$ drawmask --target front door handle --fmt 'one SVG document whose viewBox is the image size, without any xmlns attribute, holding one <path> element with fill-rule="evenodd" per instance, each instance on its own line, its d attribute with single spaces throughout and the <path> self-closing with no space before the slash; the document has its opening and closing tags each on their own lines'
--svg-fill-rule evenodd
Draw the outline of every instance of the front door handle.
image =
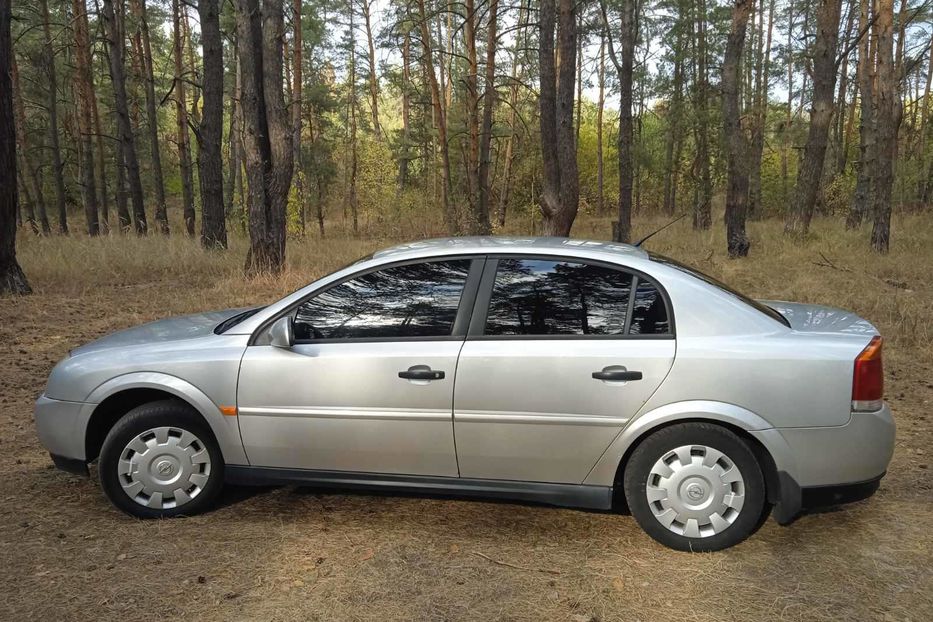
<svg viewBox="0 0 933 622">
<path fill-rule="evenodd" d="M 445 371 L 433 370 L 428 367 L 422 366 L 414 366 L 406 370 L 398 372 L 398 377 L 403 379 L 412 380 L 427 380 L 425 381 L 445 379 Z"/>
<path fill-rule="evenodd" d="M 644 377 L 641 371 L 632 371 L 621 369 L 606 368 L 600 371 L 596 371 L 592 373 L 592 378 L 603 381 L 631 381 L 640 380 Z"/>
</svg>

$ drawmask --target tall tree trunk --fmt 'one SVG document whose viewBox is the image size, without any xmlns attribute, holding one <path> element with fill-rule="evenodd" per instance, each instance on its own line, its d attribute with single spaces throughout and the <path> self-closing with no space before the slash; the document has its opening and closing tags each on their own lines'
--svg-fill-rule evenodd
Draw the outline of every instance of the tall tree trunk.
<svg viewBox="0 0 933 622">
<path fill-rule="evenodd" d="M 478 18 L 473 0 L 465 0 L 465 12 L 463 28 L 463 39 L 465 51 L 466 70 L 462 80 L 465 87 L 464 103 L 467 133 L 467 144 L 465 152 L 465 176 L 467 183 L 467 197 L 470 209 L 466 215 L 465 229 L 468 234 L 473 235 L 483 234 L 479 202 L 479 170 L 480 132 L 478 78 L 478 61 L 476 43 L 476 34 Z"/>
<path fill-rule="evenodd" d="M 817 12 L 817 34 L 812 52 L 813 60 L 813 90 L 808 137 L 798 172 L 794 195 L 785 222 L 784 233 L 802 237 L 808 233 L 819 190 L 834 107 L 836 68 L 836 52 L 841 12 L 841 0 L 821 0 Z"/>
<path fill-rule="evenodd" d="M 634 127 L 632 107 L 633 103 L 633 79 L 634 53 L 636 38 L 636 9 L 634 0 L 622 4 L 619 22 L 620 58 L 616 54 L 605 5 L 601 5 L 602 16 L 607 34 L 608 50 L 618 75 L 620 94 L 618 149 L 619 194 L 618 203 L 618 220 L 613 226 L 613 240 L 619 242 L 628 242 L 631 237 L 631 222 L 633 198 L 633 153 Z"/>
<path fill-rule="evenodd" d="M 99 227 L 101 232 L 106 234 L 110 232 L 110 210 L 108 180 L 108 173 L 103 139 L 103 135 L 96 94 L 92 93 L 91 100 L 91 105 L 93 117 L 95 138 L 96 142 L 97 171 L 100 190 L 100 206 Z"/>
<path fill-rule="evenodd" d="M 97 236 L 100 230 L 94 167 L 93 138 L 93 107 L 92 100 L 94 96 L 91 68 L 91 54 L 88 19 L 84 0 L 72 0 L 73 24 L 75 43 L 75 58 L 76 72 L 75 83 L 77 94 L 79 145 L 81 156 L 79 160 L 82 191 L 88 235 Z"/>
<path fill-rule="evenodd" d="M 931 81 L 933 83 L 933 34 L 931 34 L 930 46 L 931 50 L 926 74 L 923 94 L 920 105 L 919 141 L 918 150 L 919 168 L 921 176 L 918 186 L 917 197 L 920 202 L 925 205 L 929 203 L 930 195 L 933 190 L 933 180 L 930 175 L 924 177 L 922 173 L 927 170 L 926 142 L 927 124 L 930 108 Z"/>
<path fill-rule="evenodd" d="M 181 21 L 181 9 L 180 0 L 172 0 L 173 18 L 173 51 L 175 76 L 173 85 L 176 114 L 177 145 L 183 198 L 183 216 L 187 235 L 192 238 L 195 233 L 195 214 L 193 180 L 186 94 L 186 80 L 183 55 Z"/>
<path fill-rule="evenodd" d="M 284 265 L 287 197 L 293 171 L 291 132 L 287 125 L 287 111 L 283 90 L 283 60 L 282 43 L 284 35 L 282 0 L 263 0 L 261 10 L 259 0 L 237 0 L 237 26 L 243 83 L 242 102 L 245 134 L 244 149 L 249 190 L 249 217 L 250 247 L 245 268 L 248 274 L 280 272 Z M 222 200 L 216 193 L 211 197 L 202 172 L 202 201 L 216 199 L 220 207 L 219 216 L 223 219 Z M 206 237 L 207 206 L 205 202 L 205 217 L 202 223 L 202 241 L 207 244 L 220 242 Z M 202 154 L 208 143 L 202 135 Z M 208 122 L 206 105 L 204 122 Z M 218 157 L 220 143 L 218 135 L 217 150 Z M 204 18 L 202 14 L 202 31 L 204 27 Z"/>
<path fill-rule="evenodd" d="M 672 93 L 668 110 L 668 129 L 665 150 L 665 174 L 663 196 L 663 212 L 669 216 L 674 214 L 676 209 L 675 200 L 679 162 L 675 160 L 676 145 L 680 140 L 680 125 L 683 72 L 683 65 L 684 59 L 682 26 L 677 23 L 678 33 L 676 43 L 673 51 L 674 59 Z M 601 153 L 598 153 L 598 173 L 601 177 Z M 601 144 L 597 150 L 601 152 Z M 598 135 L 598 141 L 602 137 Z"/>
<path fill-rule="evenodd" d="M 845 172 L 847 160 L 846 130 L 847 118 L 846 96 L 848 92 L 849 62 L 850 53 L 847 51 L 842 58 L 839 72 L 839 84 L 837 92 L 835 122 L 834 120 L 835 166 L 835 172 L 840 175 Z M 853 1 L 848 4 L 846 23 L 843 31 L 844 37 L 839 47 L 844 50 L 848 49 L 852 37 L 857 37 L 858 33 L 854 32 L 855 24 L 854 19 L 857 13 L 857 2 Z"/>
<path fill-rule="evenodd" d="M 198 7 L 200 23 L 203 64 L 203 108 L 198 128 L 198 175 L 202 209 L 201 246 L 211 249 L 227 247 L 227 238 L 222 188 L 223 184 L 222 142 L 223 124 L 223 81 L 224 77 L 222 37 L 220 28 L 218 0 L 200 0 Z M 272 90 L 271 113 L 275 118 L 272 136 L 274 154 L 280 158 L 280 135 L 286 122 L 280 117 L 284 112 L 281 91 L 281 39 L 276 48 L 274 39 L 269 45 L 271 54 L 277 51 L 277 60 L 260 56 L 266 81 L 275 86 L 275 78 L 279 77 L 278 88 Z M 286 176 L 276 164 L 274 168 L 275 205 L 287 201 L 287 190 L 291 177 L 291 152 L 286 159 L 289 170 Z M 271 29 L 282 29 L 281 0 L 265 3 L 277 7 L 269 17 Z M 277 258 L 284 260 L 284 207 L 282 207 L 281 223 L 282 231 Z M 270 267 L 259 261 L 260 271 Z M 283 36 L 280 31 L 270 37 Z M 286 142 L 290 148 L 290 135 Z M 264 94 L 268 100 L 270 93 Z M 280 262 L 273 267 L 281 267 Z M 284 182 L 285 190 L 280 189 Z"/>
<path fill-rule="evenodd" d="M 775 0 L 770 0 L 768 8 L 768 23 L 766 34 L 759 31 L 759 50 L 756 62 L 756 71 L 753 112 L 751 116 L 749 197 L 748 210 L 748 218 L 759 218 L 761 214 L 761 169 L 764 146 L 765 128 L 769 103 L 770 68 Z M 759 6 L 762 13 L 760 26 L 764 29 L 764 0 L 759 0 Z"/>
<path fill-rule="evenodd" d="M 542 193 L 539 200 L 543 218 L 543 234 L 551 236 L 568 236 L 578 211 L 579 185 L 573 117 L 575 92 L 577 33 L 576 4 L 573 0 L 541 0 L 539 14 L 540 128 L 543 168 Z M 555 24 L 557 32 L 557 53 L 561 60 L 558 68 L 555 61 Z"/>
<path fill-rule="evenodd" d="M 155 93 L 153 63 L 146 5 L 146 0 L 133 0 L 139 32 L 141 36 L 143 77 L 145 86 L 146 111 L 150 148 L 151 166 L 155 196 L 155 218 L 159 225 L 161 233 L 167 235 L 169 231 L 169 225 L 167 215 L 158 131 L 158 122 Z"/>
<path fill-rule="evenodd" d="M 897 143 L 898 131 L 903 112 L 899 86 L 902 77 L 894 62 L 893 41 L 894 37 L 893 0 L 875 0 L 876 15 L 872 28 L 877 47 L 876 76 L 877 91 L 873 115 L 876 124 L 877 158 L 875 163 L 876 171 L 872 195 L 873 225 L 871 236 L 871 248 L 881 254 L 889 251 L 892 193 L 895 176 L 895 163 L 897 156 Z"/>
<path fill-rule="evenodd" d="M 739 91 L 740 87 L 742 55 L 744 47 L 748 20 L 753 4 L 752 0 L 735 0 L 732 12 L 732 22 L 723 59 L 721 80 L 723 125 L 726 147 L 727 170 L 726 207 L 727 248 L 730 258 L 743 257 L 748 254 L 750 244 L 745 230 L 748 188 L 748 164 L 746 160 L 748 149 L 748 141 L 741 123 L 741 113 Z"/>
<path fill-rule="evenodd" d="M 706 39 L 706 27 L 707 15 L 706 0 L 698 0 L 697 4 L 698 14 L 695 21 L 696 27 L 696 39 L 697 73 L 695 89 L 696 93 L 696 150 L 694 166 L 695 176 L 699 178 L 694 198 L 692 225 L 695 230 L 705 230 L 711 228 L 712 185 L 711 161 L 709 147 L 709 127 L 710 123 L 709 104 L 709 72 L 708 43 Z"/>
<path fill-rule="evenodd" d="M 103 0 L 103 18 L 109 49 L 110 72 L 114 90 L 114 105 L 121 147 L 121 155 L 129 185 L 136 231 L 140 236 L 147 233 L 147 224 L 143 201 L 143 195 L 133 129 L 130 121 L 124 69 L 124 48 L 125 34 L 123 22 L 125 13 L 121 0 L 117 0 L 119 10 L 115 11 L 114 0 Z"/>
<path fill-rule="evenodd" d="M 604 180 L 605 174 L 603 137 L 604 133 L 603 122 L 605 103 L 605 54 L 606 32 L 605 26 L 602 26 L 601 32 L 599 56 L 598 81 L 597 125 L 597 211 L 601 216 L 605 211 L 605 185 Z"/>
<path fill-rule="evenodd" d="M 303 95 L 303 63 L 302 0 L 293 0 L 292 12 L 294 35 L 294 46 L 292 71 L 293 79 L 291 109 L 292 121 L 292 140 L 294 171 L 294 177 L 300 205 L 300 219 L 302 236 L 306 231 L 306 199 L 305 182 L 302 163 L 301 150 L 302 117 Z"/>
<path fill-rule="evenodd" d="M 522 0 L 520 4 L 514 44 L 511 52 L 512 60 L 509 93 L 509 134 L 506 140 L 504 163 L 504 169 L 502 177 L 502 189 L 499 195 L 499 203 L 497 213 L 497 221 L 499 228 L 504 227 L 510 197 L 512 181 L 512 172 L 515 156 L 515 142 L 518 136 L 517 128 L 518 118 L 517 112 L 519 83 L 522 77 L 524 67 L 520 67 L 520 52 L 527 46 L 528 32 L 528 0 Z"/>
<path fill-rule="evenodd" d="M 369 92 L 373 126 L 373 130 L 377 138 L 381 141 L 383 134 L 379 114 L 379 87 L 377 75 L 374 40 L 371 25 L 371 5 L 369 0 L 361 0 L 363 12 L 364 23 L 367 40 L 368 50 L 369 85 Z"/>
<path fill-rule="evenodd" d="M 489 211 L 491 188 L 489 170 L 491 161 L 490 156 L 491 147 L 493 112 L 497 94 L 495 82 L 495 55 L 497 47 L 497 36 L 498 0 L 490 0 L 487 22 L 486 59 L 484 85 L 483 114 L 479 150 L 479 168 L 478 172 L 479 192 L 479 198 L 477 216 L 478 223 L 477 232 L 482 235 L 488 235 L 491 231 Z"/>
<path fill-rule="evenodd" d="M 398 185 L 399 191 L 407 187 L 409 174 L 411 132 L 410 123 L 411 77 L 411 33 L 406 23 L 402 44 L 402 83 L 401 88 L 402 110 L 402 132 L 399 162 Z"/>
<path fill-rule="evenodd" d="M 846 221 L 846 229 L 856 229 L 860 227 L 864 218 L 870 211 L 871 196 L 874 185 L 876 150 L 873 112 L 874 100 L 874 58 L 875 50 L 869 30 L 872 22 L 871 0 L 859 0 L 859 32 L 864 33 L 859 41 L 858 48 L 857 80 L 859 88 L 859 137 L 859 158 L 857 168 L 857 180 L 853 200 Z"/>
<path fill-rule="evenodd" d="M 43 46 L 43 60 L 46 67 L 48 82 L 48 100 L 47 104 L 49 119 L 48 136 L 52 159 L 53 175 L 60 232 L 68 235 L 68 230 L 66 206 L 66 193 L 64 179 L 64 165 L 61 151 L 58 124 L 58 109 L 57 74 L 55 64 L 55 57 L 50 26 L 50 15 L 48 7 L 48 0 L 40 0 L 40 9 L 42 14 L 44 39 Z"/>
<path fill-rule="evenodd" d="M 421 38 L 424 50 L 423 59 L 424 67 L 431 89 L 434 121 L 437 132 L 437 143 L 441 153 L 440 180 L 442 206 L 447 230 L 450 235 L 456 235 L 459 231 L 459 225 L 457 215 L 450 199 L 450 173 L 451 169 L 447 136 L 447 121 L 445 97 L 434 66 L 433 53 L 433 43 L 424 0 L 416 0 Z M 440 60 L 438 68 L 443 76 L 443 59 Z"/>
<path fill-rule="evenodd" d="M 792 146 L 793 136 L 793 103 L 794 81 L 794 65 L 793 42 L 795 11 L 795 0 L 789 0 L 788 13 L 788 28 L 786 44 L 787 84 L 787 106 L 783 134 L 783 139 L 781 153 L 781 184 L 783 201 L 785 205 L 789 202 L 789 191 L 788 187 L 789 171 L 789 153 Z"/>
<path fill-rule="evenodd" d="M 349 32 L 349 48 L 348 99 L 347 104 L 350 148 L 349 155 L 350 160 L 349 164 L 348 187 L 344 211 L 349 207 L 352 219 L 352 228 L 354 235 L 358 235 L 359 231 L 358 214 L 358 191 L 357 187 L 358 167 L 358 142 L 357 138 L 358 128 L 357 116 L 356 69 L 356 48 L 354 18 L 354 12 L 351 6 Z"/>
<path fill-rule="evenodd" d="M 39 219 L 40 231 L 42 235 L 50 235 L 51 230 L 46 207 L 42 184 L 37 170 L 30 156 L 29 136 L 26 132 L 25 111 L 23 96 L 19 78 L 19 74 L 15 54 L 10 54 L 11 68 L 12 88 L 14 99 L 14 120 L 17 140 L 25 167 L 25 171 L 28 182 L 31 186 Z"/>
<path fill-rule="evenodd" d="M 0 294 L 29 294 L 31 290 L 25 275 L 16 259 L 16 214 L 18 210 L 16 148 L 16 137 L 13 101 L 13 85 L 11 79 L 13 60 L 13 54 L 11 34 L 11 2 L 1 2 L 0 7 Z"/>
</svg>

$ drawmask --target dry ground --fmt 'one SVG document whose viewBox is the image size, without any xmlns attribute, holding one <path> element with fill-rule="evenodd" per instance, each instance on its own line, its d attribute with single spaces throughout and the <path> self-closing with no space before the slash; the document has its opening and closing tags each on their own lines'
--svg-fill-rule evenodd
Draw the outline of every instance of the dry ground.
<svg viewBox="0 0 933 622">
<path fill-rule="evenodd" d="M 856 310 L 876 323 L 887 337 L 888 393 L 899 427 L 895 458 L 878 495 L 841 511 L 805 517 L 788 529 L 769 521 L 757 535 L 737 548 L 716 554 L 687 554 L 668 551 L 647 538 L 628 516 L 505 503 L 346 494 L 291 488 L 227 491 L 220 509 L 193 519 L 142 522 L 128 518 L 109 506 L 95 482 L 53 470 L 35 437 L 30 410 L 53 364 L 74 346 L 115 329 L 174 314 L 268 301 L 388 241 L 343 238 L 290 241 L 290 269 L 283 277 L 246 282 L 239 276 L 245 243 L 238 238 L 227 255 L 207 254 L 185 239 L 20 239 L 20 258 L 37 292 L 29 298 L 0 300 L 0 619 L 82 620 L 87 619 L 290 620 L 424 619 L 439 620 L 764 620 L 933 620 L 933 488 L 929 470 L 933 437 L 933 228 L 928 217 L 912 216 L 895 222 L 893 252 L 885 258 L 867 254 L 866 232 L 845 235 L 837 222 L 819 222 L 811 239 L 801 246 L 781 240 L 778 223 L 752 223 L 753 257 L 743 261 L 726 261 L 720 231 L 695 236 L 683 222 L 650 241 L 650 247 L 691 263 L 757 296 L 824 302 Z M 576 234 L 595 238 L 608 224 L 592 219 L 579 223 Z"/>
</svg>

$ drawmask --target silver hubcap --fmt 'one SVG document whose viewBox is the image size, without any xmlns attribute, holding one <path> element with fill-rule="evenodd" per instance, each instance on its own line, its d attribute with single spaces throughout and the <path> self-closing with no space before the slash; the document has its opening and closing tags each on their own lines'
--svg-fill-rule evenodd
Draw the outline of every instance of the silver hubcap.
<svg viewBox="0 0 933 622">
<path fill-rule="evenodd" d="M 653 466 L 649 474 L 646 489 L 648 503 L 656 519 L 670 531 L 691 538 L 708 537 L 722 532 L 734 522 L 741 512 L 745 497 L 745 484 L 740 470 L 728 456 L 713 448 L 702 445 L 685 445 L 667 452 Z"/>
<path fill-rule="evenodd" d="M 138 504 L 155 509 L 168 509 L 181 506 L 195 498 L 207 484 L 211 471 L 210 455 L 205 445 L 192 433 L 177 427 L 158 427 L 139 434 L 128 443 L 122 452 L 118 465 L 119 480 L 126 494 Z"/>
</svg>

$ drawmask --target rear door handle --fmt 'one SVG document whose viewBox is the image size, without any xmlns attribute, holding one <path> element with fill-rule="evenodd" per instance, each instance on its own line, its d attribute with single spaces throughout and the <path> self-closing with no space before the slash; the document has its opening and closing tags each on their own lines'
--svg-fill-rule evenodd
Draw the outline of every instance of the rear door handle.
<svg viewBox="0 0 933 622">
<path fill-rule="evenodd" d="M 415 366 L 406 370 L 398 372 L 398 377 L 403 379 L 412 380 L 439 380 L 445 378 L 445 372 L 443 371 L 430 369 L 423 366 Z"/>
<path fill-rule="evenodd" d="M 592 372 L 592 378 L 603 381 L 631 381 L 640 380 L 644 377 L 641 371 L 632 371 L 607 368 L 600 371 Z"/>
</svg>

